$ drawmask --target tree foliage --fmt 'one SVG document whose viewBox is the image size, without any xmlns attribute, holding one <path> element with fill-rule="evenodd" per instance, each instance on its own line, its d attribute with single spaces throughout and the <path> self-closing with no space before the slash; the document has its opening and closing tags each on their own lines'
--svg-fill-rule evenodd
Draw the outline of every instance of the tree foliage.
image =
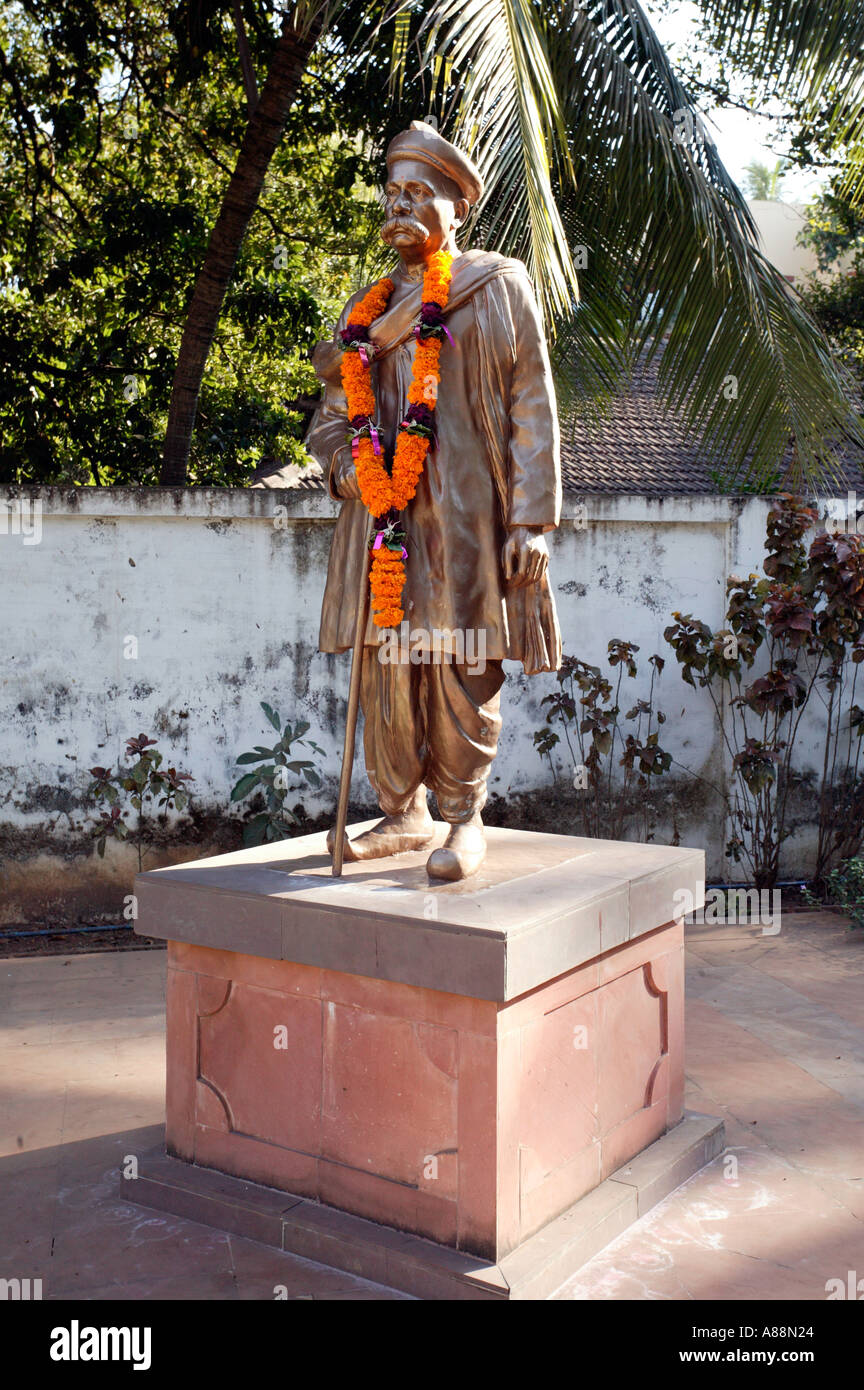
<svg viewBox="0 0 864 1390">
<path fill-rule="evenodd" d="M 71 0 L 58 4 L 22 4 L 0 20 L 0 480 L 15 483 L 157 483 L 171 381 L 190 291 L 246 124 L 246 100 L 231 5 L 179 4 L 167 12 L 158 4 Z M 304 78 L 303 103 L 294 110 L 237 265 L 204 383 L 188 478 L 196 484 L 244 483 L 255 466 L 272 458 L 303 462 L 304 403 L 317 386 L 308 353 L 350 293 L 375 227 L 371 150 L 363 129 L 374 116 L 339 74 L 334 53 L 323 46 Z M 244 4 L 245 28 L 252 60 L 265 67 L 274 38 L 269 5 Z"/>
<path fill-rule="evenodd" d="M 815 251 L 821 275 L 812 277 L 805 294 L 810 311 L 829 336 L 839 357 L 864 386 L 864 209 L 853 205 L 844 187 L 845 178 L 841 173 L 826 192 L 817 199 L 808 211 L 808 222 L 801 239 Z"/>
<path fill-rule="evenodd" d="M 800 470 L 815 477 L 839 470 L 843 441 L 864 435 L 825 337 L 781 275 L 759 252 L 746 202 L 722 165 L 697 108 L 636 0 L 332 0 L 304 0 L 290 13 L 264 0 L 180 0 L 169 10 L 117 0 L 25 0 L 0 21 L 0 214 L 5 234 L 0 286 L 0 469 L 9 481 L 154 482 L 175 367 L 174 439 L 166 441 L 166 481 L 182 481 L 199 384 L 203 379 L 188 475 L 196 483 L 243 481 L 252 465 L 272 456 L 301 459 L 304 394 L 314 388 L 307 349 L 375 260 L 372 192 L 386 139 L 409 120 L 434 111 L 444 132 L 477 155 L 488 189 L 470 230 L 472 243 L 526 259 L 551 330 L 565 410 L 612 394 L 627 382 L 635 357 L 662 350 L 660 397 L 727 458 L 730 475 L 764 478 L 777 468 L 793 441 Z M 793 104 L 825 139 L 845 134 L 857 169 L 864 2 L 843 6 L 855 44 L 847 46 L 834 7 L 812 7 L 807 0 L 699 0 L 718 55 Z M 254 179 L 212 285 L 207 314 L 187 313 L 193 285 L 212 260 L 227 188 L 254 116 L 255 76 L 265 79 L 287 13 L 308 37 L 313 10 L 316 40 L 301 80 L 295 63 L 277 105 L 291 114 L 232 271 L 233 256 L 259 192 Z M 209 334 L 228 285 L 212 352 Z"/>
</svg>

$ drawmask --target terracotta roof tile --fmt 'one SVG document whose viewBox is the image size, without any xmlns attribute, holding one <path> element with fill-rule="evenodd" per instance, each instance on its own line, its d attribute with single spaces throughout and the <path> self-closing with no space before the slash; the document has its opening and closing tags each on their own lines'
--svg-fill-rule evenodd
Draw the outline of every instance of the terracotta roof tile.
<svg viewBox="0 0 864 1390">
<path fill-rule="evenodd" d="M 687 439 L 682 423 L 663 407 L 657 395 L 657 357 L 651 364 L 637 368 L 628 391 L 614 400 L 608 414 L 591 421 L 588 417 L 562 421 L 561 436 L 562 473 L 565 492 L 579 494 L 637 494 L 660 496 L 717 494 L 744 490 L 723 484 L 723 458 L 718 452 Z M 254 473 L 251 486 L 323 490 L 325 484 L 317 463 L 300 470 L 295 464 L 283 467 L 273 464 Z M 864 452 L 847 454 L 843 484 L 828 482 L 818 491 L 832 496 L 841 485 L 864 493 Z"/>
<path fill-rule="evenodd" d="M 607 415 L 596 420 L 562 420 L 562 471 L 565 491 L 579 493 L 634 493 L 660 496 L 733 492 L 744 490 L 723 483 L 723 455 L 688 438 L 681 422 L 664 408 L 657 395 L 657 358 L 649 365 L 636 369 L 629 392 L 616 398 Z M 844 486 L 864 489 L 864 453 L 846 455 Z M 836 492 L 839 484 L 828 481 L 820 491 L 829 495 Z"/>
</svg>

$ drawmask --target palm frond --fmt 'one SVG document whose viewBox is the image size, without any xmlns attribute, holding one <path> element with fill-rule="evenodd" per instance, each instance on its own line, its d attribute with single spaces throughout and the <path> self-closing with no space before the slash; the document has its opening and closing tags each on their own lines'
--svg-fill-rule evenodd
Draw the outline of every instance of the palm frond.
<svg viewBox="0 0 864 1390">
<path fill-rule="evenodd" d="M 485 234 L 491 244 L 506 245 L 526 263 L 540 292 L 541 306 L 548 318 L 569 312 L 578 298 L 578 281 L 552 183 L 552 150 L 557 146 L 559 161 L 569 168 L 565 125 L 547 55 L 543 31 L 531 0 L 439 0 L 431 6 L 424 28 L 426 35 L 425 59 L 430 65 L 443 56 L 460 76 L 461 91 L 450 134 L 457 137 L 489 178 L 489 186 L 477 216 L 487 218 Z"/>
<path fill-rule="evenodd" d="M 717 43 L 730 58 L 747 64 L 748 70 L 766 73 L 766 87 L 783 96 L 806 96 L 818 102 L 829 87 L 839 87 L 848 82 L 861 83 L 861 55 L 864 50 L 864 7 L 859 0 L 827 0 L 819 5 L 812 0 L 699 0 L 699 7 Z"/>
<path fill-rule="evenodd" d="M 752 73 L 764 73 L 763 92 L 799 102 L 803 118 L 821 122 L 828 115 L 826 131 L 830 139 L 846 146 L 846 191 L 858 202 L 864 195 L 864 4 L 861 0 L 828 0 L 820 5 L 812 0 L 699 0 L 702 15 L 719 49 L 734 63 L 741 63 Z"/>
<path fill-rule="evenodd" d="M 663 350 L 659 374 L 661 398 L 695 432 L 707 436 L 726 453 L 729 472 L 760 478 L 772 473 L 793 440 L 803 475 L 823 476 L 839 469 L 838 443 L 849 436 L 864 446 L 864 427 L 847 400 L 847 385 L 822 334 L 785 281 L 760 255 L 749 211 L 640 6 L 632 0 L 550 0 L 521 12 L 521 24 L 538 28 L 537 44 L 522 40 L 520 53 L 531 56 L 531 72 L 515 58 L 503 0 L 444 0 L 433 7 L 435 51 L 451 56 L 464 87 L 447 136 L 462 144 L 476 131 L 474 152 L 487 178 L 487 191 L 475 231 L 489 247 L 526 259 L 555 330 L 554 354 L 563 403 L 572 408 L 587 397 L 603 397 L 625 383 L 635 358 Z M 537 157 L 556 208 L 545 225 L 561 226 L 572 253 L 588 254 L 581 306 L 562 303 L 558 241 L 535 229 L 540 183 L 527 174 Z M 526 130 L 525 112 L 544 112 L 542 155 Z M 522 101 L 510 88 L 514 83 L 530 90 Z M 542 80 L 537 83 L 538 52 L 543 54 Z"/>
</svg>

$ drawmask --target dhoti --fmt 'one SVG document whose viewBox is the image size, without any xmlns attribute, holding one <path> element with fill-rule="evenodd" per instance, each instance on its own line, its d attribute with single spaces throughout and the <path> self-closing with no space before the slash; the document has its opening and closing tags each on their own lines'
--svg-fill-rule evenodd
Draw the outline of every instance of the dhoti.
<svg viewBox="0 0 864 1390">
<path fill-rule="evenodd" d="M 379 660 L 380 647 L 365 647 L 363 655 L 360 703 L 364 716 L 364 751 L 368 776 L 384 813 L 393 816 L 405 811 L 421 783 L 434 791 L 442 819 L 452 824 L 469 821 L 486 803 L 488 774 L 496 753 L 501 726 L 499 707 L 504 674 L 501 661 L 487 661 L 482 674 L 439 653 L 427 653 L 428 663 Z"/>
</svg>

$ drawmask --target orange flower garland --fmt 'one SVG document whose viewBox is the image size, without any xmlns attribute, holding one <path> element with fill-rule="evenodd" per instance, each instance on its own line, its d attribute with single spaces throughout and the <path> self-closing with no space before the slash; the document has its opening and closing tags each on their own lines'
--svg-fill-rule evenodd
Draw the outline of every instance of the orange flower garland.
<svg viewBox="0 0 864 1390">
<path fill-rule="evenodd" d="M 401 552 L 383 545 L 373 552 L 370 576 L 373 610 L 373 622 L 379 627 L 395 627 L 402 621 L 404 614 L 400 601 L 405 582 L 405 570 Z"/>
<path fill-rule="evenodd" d="M 375 349 L 368 336 L 369 325 L 382 314 L 393 291 L 393 281 L 385 277 L 373 286 L 351 312 L 349 325 L 341 334 L 345 349 L 341 364 L 342 383 L 345 390 L 357 479 L 363 503 L 377 524 L 370 578 L 374 624 L 380 628 L 399 625 L 405 615 L 400 602 L 405 582 L 405 551 L 395 517 L 414 497 L 434 435 L 432 421 L 440 376 L 438 363 L 444 334 L 450 337 L 442 318 L 448 300 L 453 256 L 441 250 L 431 258 L 424 275 L 420 319 L 415 329 L 416 345 L 406 416 L 400 426 L 393 458 L 392 471 L 388 472 L 374 419 L 376 403 L 369 370 Z"/>
</svg>

